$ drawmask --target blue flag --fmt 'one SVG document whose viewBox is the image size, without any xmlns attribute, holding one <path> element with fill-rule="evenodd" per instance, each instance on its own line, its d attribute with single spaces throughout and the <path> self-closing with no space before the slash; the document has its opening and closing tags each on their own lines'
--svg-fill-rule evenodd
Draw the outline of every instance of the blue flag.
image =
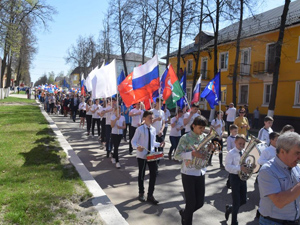
<svg viewBox="0 0 300 225">
<path fill-rule="evenodd" d="M 70 86 L 64 78 L 63 85 L 63 86 L 69 89 L 70 87 Z"/>
<path fill-rule="evenodd" d="M 126 78 L 124 72 L 123 71 L 123 69 L 117 79 L 117 85 L 120 85 L 122 81 Z"/>
<path fill-rule="evenodd" d="M 185 94 L 185 96 L 181 98 L 181 99 L 177 101 L 177 106 L 178 106 L 182 109 L 184 108 L 187 103 L 186 102 L 186 69 L 185 69 L 182 77 L 180 81 L 180 84 Z"/>
<path fill-rule="evenodd" d="M 214 78 L 207 84 L 205 88 L 201 94 L 201 98 L 205 98 L 209 104 L 212 110 L 213 108 L 214 110 L 214 105 L 217 105 L 221 98 L 221 87 L 220 76 L 220 72 L 218 72 Z"/>
</svg>

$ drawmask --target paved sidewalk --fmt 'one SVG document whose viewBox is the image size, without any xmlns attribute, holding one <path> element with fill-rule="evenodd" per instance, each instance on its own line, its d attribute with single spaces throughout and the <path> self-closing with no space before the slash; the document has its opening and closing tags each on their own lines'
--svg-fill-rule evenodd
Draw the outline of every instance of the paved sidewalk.
<svg viewBox="0 0 300 225">
<path fill-rule="evenodd" d="M 137 200 L 138 191 L 137 178 L 138 172 L 135 154 L 131 155 L 128 154 L 128 144 L 122 141 L 120 147 L 120 157 L 121 169 L 117 169 L 106 156 L 106 152 L 100 148 L 100 144 L 96 137 L 86 136 L 86 129 L 79 129 L 79 117 L 75 123 L 68 117 L 64 117 L 61 115 L 51 115 L 51 117 L 66 139 L 72 147 L 91 174 L 105 192 L 109 198 L 129 224 L 133 225 L 164 224 L 180 224 L 180 217 L 178 213 L 179 209 L 184 207 L 184 202 L 183 191 L 180 172 L 180 163 L 175 161 L 168 160 L 166 156 L 161 162 L 155 188 L 154 197 L 161 202 L 156 207 L 146 202 L 142 203 Z M 219 169 L 218 157 L 214 155 L 213 160 L 214 166 L 208 167 L 208 171 L 206 175 L 206 194 L 204 206 L 194 214 L 194 223 L 206 225 L 215 224 L 226 224 L 224 217 L 225 205 L 231 202 L 231 191 L 225 187 L 227 176 L 227 172 Z M 259 199 L 258 188 L 254 184 L 255 176 L 248 181 L 248 190 L 249 202 L 240 209 L 239 220 L 240 224 L 258 224 L 254 219 Z M 148 174 L 146 171 L 145 184 L 145 190 L 147 193 L 148 183 Z M 167 152 L 170 146 L 167 134 L 165 153 Z"/>
</svg>

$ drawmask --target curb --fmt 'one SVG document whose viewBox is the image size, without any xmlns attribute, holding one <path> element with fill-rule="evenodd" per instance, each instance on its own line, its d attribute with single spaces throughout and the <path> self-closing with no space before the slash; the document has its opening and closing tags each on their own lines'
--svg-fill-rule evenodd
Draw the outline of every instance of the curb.
<svg viewBox="0 0 300 225">
<path fill-rule="evenodd" d="M 78 172 L 82 180 L 85 184 L 90 192 L 93 196 L 92 202 L 94 207 L 98 212 L 104 224 L 111 225 L 128 225 L 128 223 L 122 216 L 118 210 L 113 204 L 103 190 L 95 180 L 67 141 L 52 119 L 45 111 L 38 101 L 37 102 L 39 105 L 41 112 L 44 116 L 48 122 L 50 127 L 55 134 L 60 144 L 64 151 L 67 155 L 68 160 L 71 162 Z"/>
</svg>

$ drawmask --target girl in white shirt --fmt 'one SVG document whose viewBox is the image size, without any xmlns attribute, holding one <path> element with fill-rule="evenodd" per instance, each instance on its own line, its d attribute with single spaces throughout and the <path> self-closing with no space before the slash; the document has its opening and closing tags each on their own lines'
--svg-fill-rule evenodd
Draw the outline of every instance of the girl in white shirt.
<svg viewBox="0 0 300 225">
<path fill-rule="evenodd" d="M 184 127 L 183 122 L 183 117 L 182 119 L 183 113 L 184 112 L 180 109 L 178 109 L 177 115 L 171 119 L 170 125 L 171 123 L 171 128 L 170 132 L 169 137 L 171 144 L 171 146 L 168 155 L 170 161 L 172 158 L 172 154 L 175 148 L 175 151 L 177 147 L 181 136 L 181 131 Z"/>
<path fill-rule="evenodd" d="M 79 109 L 78 107 L 79 112 L 80 122 L 79 127 L 82 127 L 83 129 L 84 126 L 86 114 L 86 105 L 84 97 L 81 98 L 81 103 L 79 105 Z"/>
<path fill-rule="evenodd" d="M 125 121 L 125 117 L 121 115 L 121 109 L 118 105 L 118 107 L 115 107 L 114 110 L 113 114 L 111 117 L 111 141 L 114 149 L 113 154 L 112 163 L 116 163 L 116 168 L 120 168 L 119 158 L 118 154 L 118 150 L 123 134 L 123 128 L 124 130 L 126 126 Z"/>
<path fill-rule="evenodd" d="M 211 123 L 211 127 L 215 129 L 215 130 L 218 134 L 219 137 L 213 139 L 212 142 L 212 143 L 216 143 L 218 145 L 219 155 L 219 159 L 220 167 L 221 169 L 225 169 L 225 168 L 223 164 L 223 155 L 222 151 L 223 147 L 223 141 L 222 139 L 223 133 L 225 129 L 225 123 L 223 119 L 223 112 L 221 111 L 217 111 L 216 113 L 216 117 Z M 213 155 L 212 153 L 211 155 L 207 165 L 211 166 L 212 165 L 211 163 Z"/>
</svg>

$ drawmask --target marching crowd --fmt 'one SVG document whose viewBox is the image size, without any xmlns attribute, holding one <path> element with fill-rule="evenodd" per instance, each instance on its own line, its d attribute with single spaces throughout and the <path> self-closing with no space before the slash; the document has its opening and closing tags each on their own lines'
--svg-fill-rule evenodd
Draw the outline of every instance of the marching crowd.
<svg viewBox="0 0 300 225">
<path fill-rule="evenodd" d="M 241 107 L 238 111 L 231 102 L 225 112 L 217 111 L 215 117 L 210 124 L 210 134 L 205 134 L 205 129 L 208 125 L 207 119 L 202 116 L 198 104 L 193 104 L 188 108 L 178 109 L 172 119 L 170 112 L 158 97 L 150 110 L 146 110 L 142 101 L 131 106 L 127 107 L 114 98 L 92 100 L 90 96 L 84 97 L 74 93 L 67 95 L 60 93 L 56 94 L 50 93 L 39 93 L 40 102 L 44 104 L 45 110 L 51 114 L 55 113 L 69 116 L 75 122 L 78 113 L 80 120 L 79 127 L 86 127 L 87 135 L 93 137 L 97 136 L 103 149 L 105 145 L 106 157 L 110 157 L 117 169 L 121 167 L 118 153 L 121 140 L 127 141 L 127 132 L 129 131 L 129 141 L 128 154 L 132 155 L 135 148 L 138 170 L 138 199 L 143 202 L 147 201 L 155 205 L 160 202 L 153 197 L 159 162 L 163 157 L 163 150 L 168 126 L 170 126 L 169 138 L 171 146 L 168 152 L 168 158 L 182 161 L 181 168 L 181 174 L 186 203 L 185 208 L 180 210 L 181 223 L 187 225 L 192 224 L 194 212 L 203 206 L 205 195 L 205 177 L 206 169 L 212 162 L 213 152 L 216 152 L 219 158 L 220 169 L 225 169 L 229 174 L 226 186 L 232 190 L 232 203 L 225 206 L 225 219 L 228 220 L 231 214 L 231 225 L 239 224 L 237 219 L 239 209 L 242 205 L 247 203 L 247 180 L 252 174 L 255 167 L 259 172 L 257 178 L 260 195 L 259 209 L 257 215 L 260 225 L 290 225 L 299 224 L 300 180 L 300 169 L 298 165 L 300 158 L 300 136 L 291 125 L 285 125 L 280 133 L 272 131 L 273 118 L 269 116 L 264 117 L 264 126 L 259 130 L 257 139 L 249 134 L 250 124 L 246 115 L 248 111 L 247 107 Z M 251 157 L 252 144 L 254 140 L 262 143 L 263 148 L 258 149 L 259 156 L 256 160 L 258 164 L 247 159 Z M 147 164 L 150 175 L 148 191 L 145 199 L 144 179 Z M 253 125 L 257 127 L 257 123 L 258 107 L 254 113 Z M 227 153 L 223 161 L 223 152 L 225 139 L 227 146 Z M 95 134 L 95 124 L 98 130 Z"/>
</svg>

